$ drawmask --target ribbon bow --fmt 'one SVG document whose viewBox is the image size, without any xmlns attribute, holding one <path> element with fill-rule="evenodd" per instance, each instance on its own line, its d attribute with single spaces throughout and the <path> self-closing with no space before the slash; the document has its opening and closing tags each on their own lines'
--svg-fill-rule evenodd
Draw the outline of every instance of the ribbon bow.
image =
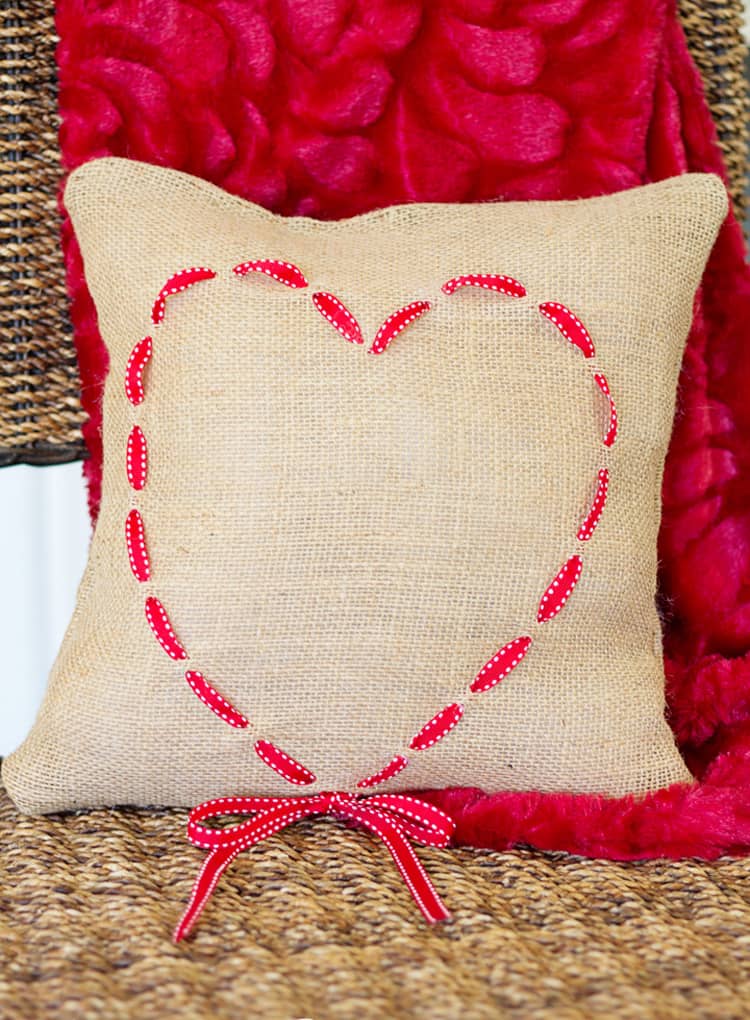
<svg viewBox="0 0 750 1020">
<path fill-rule="evenodd" d="M 176 943 L 188 934 L 200 915 L 225 869 L 243 851 L 300 819 L 318 814 L 329 815 L 359 823 L 379 837 L 385 844 L 421 912 L 430 924 L 450 917 L 410 843 L 410 839 L 426 846 L 447 847 L 454 828 L 453 819 L 431 805 L 407 795 L 383 794 L 363 798 L 344 792 L 330 792 L 305 797 L 233 797 L 207 801 L 191 810 L 186 830 L 193 845 L 210 850 L 194 884 L 188 906 L 174 933 Z M 203 825 L 204 820 L 237 815 L 252 815 L 248 821 L 220 828 Z"/>
</svg>

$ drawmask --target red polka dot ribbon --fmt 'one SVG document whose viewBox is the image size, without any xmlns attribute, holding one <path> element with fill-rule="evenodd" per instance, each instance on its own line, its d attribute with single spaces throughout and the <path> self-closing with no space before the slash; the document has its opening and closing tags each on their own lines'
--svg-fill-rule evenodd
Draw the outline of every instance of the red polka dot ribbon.
<svg viewBox="0 0 750 1020">
<path fill-rule="evenodd" d="M 318 815 L 329 815 L 353 822 L 371 831 L 384 842 L 417 905 L 428 922 L 432 923 L 448 919 L 450 915 L 411 845 L 410 839 L 424 846 L 446 847 L 454 830 L 454 821 L 443 812 L 431 805 L 407 795 L 385 794 L 362 797 L 344 792 L 329 792 L 317 795 L 298 797 L 231 797 L 208 801 L 191 810 L 187 827 L 188 837 L 194 845 L 210 851 L 194 884 L 188 906 L 174 933 L 174 941 L 178 942 L 188 935 L 202 912 L 225 869 L 240 853 L 302 818 Z M 216 828 L 203 824 L 206 820 L 231 817 L 250 814 L 251 819 L 237 824 Z"/>
</svg>

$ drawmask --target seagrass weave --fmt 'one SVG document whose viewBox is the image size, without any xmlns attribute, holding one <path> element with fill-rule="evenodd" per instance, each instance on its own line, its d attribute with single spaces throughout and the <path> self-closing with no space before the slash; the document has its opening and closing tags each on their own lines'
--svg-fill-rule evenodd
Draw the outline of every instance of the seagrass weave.
<svg viewBox="0 0 750 1020">
<path fill-rule="evenodd" d="M 0 1 L 0 465 L 21 462 L 44 464 L 79 458 L 86 453 L 80 434 L 81 415 L 74 355 L 66 306 L 62 257 L 59 252 L 56 195 L 60 173 L 56 140 L 56 109 L 53 4 L 50 0 Z M 747 169 L 747 109 L 744 67 L 746 48 L 741 35 L 743 0 L 680 0 L 680 12 L 691 50 L 703 76 L 728 169 L 736 210 L 742 211 Z"/>
<path fill-rule="evenodd" d="M 57 134 L 53 4 L 34 0 L 21 3 L 0 2 L 0 466 L 20 462 L 43 464 L 79 459 L 83 453 L 80 426 L 83 418 L 78 395 L 78 373 L 67 311 L 63 265 L 59 245 L 56 195 L 60 174 Z"/>
<path fill-rule="evenodd" d="M 184 840 L 184 816 L 181 812 L 107 811 L 39 819 L 19 817 L 0 790 L 0 1016 L 9 1020 L 53 1017 L 57 1020 L 206 1020 L 291 1020 L 305 1017 L 314 1020 L 582 1020 L 744 1020 L 750 1011 L 750 862 L 604 862 L 535 852 L 419 851 L 435 879 L 450 895 L 454 921 L 435 929 L 425 926 L 404 894 L 400 878 L 380 845 L 333 822 L 301 823 L 239 857 L 206 911 L 198 938 L 175 947 L 169 940 L 177 903 L 187 896 L 201 853 Z"/>
<path fill-rule="evenodd" d="M 730 188 L 737 214 L 741 217 L 746 207 L 746 196 L 748 165 L 748 84 L 745 71 L 748 50 L 742 36 L 742 24 L 745 5 L 743 0 L 679 0 L 679 13 L 693 58 L 701 74 L 706 91 L 706 95 L 716 127 L 730 182 Z"/>
</svg>

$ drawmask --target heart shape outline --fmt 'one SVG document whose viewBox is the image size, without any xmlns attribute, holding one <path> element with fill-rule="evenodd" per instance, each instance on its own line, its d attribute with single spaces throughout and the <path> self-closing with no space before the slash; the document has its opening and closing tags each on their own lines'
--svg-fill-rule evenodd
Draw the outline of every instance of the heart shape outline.
<svg viewBox="0 0 750 1020">
<path fill-rule="evenodd" d="M 384 766 L 358 781 L 356 789 L 367 789 L 395 777 L 409 765 L 409 752 L 423 752 L 447 736 L 463 718 L 466 702 L 492 689 L 521 663 L 534 642 L 526 633 L 509 641 L 483 666 L 471 683 L 467 695 L 442 707 L 412 738 L 407 748 L 396 752 Z M 594 366 L 595 348 L 589 332 L 576 314 L 560 302 L 549 301 L 540 303 L 537 311 L 554 325 L 560 334 L 581 352 L 598 391 L 609 403 L 609 419 L 602 441 L 606 448 L 612 447 L 618 432 L 617 411 L 606 376 Z M 544 624 L 560 613 L 581 577 L 583 562 L 580 552 L 568 557 L 540 598 L 535 624 Z M 318 781 L 314 773 L 268 739 L 257 737 L 253 746 L 259 759 L 293 785 L 308 786 Z M 236 729 L 254 728 L 248 719 L 214 688 L 199 670 L 187 669 L 184 677 L 196 696 L 221 719 Z M 327 291 L 316 291 L 311 295 L 314 307 L 346 341 L 359 345 L 365 342 L 357 320 L 341 300 Z M 166 610 L 158 597 L 149 594 L 145 601 L 145 616 L 152 633 L 168 656 L 175 661 L 189 661 L 188 652 L 179 640 Z M 126 546 L 132 575 L 140 583 L 149 582 L 151 574 L 143 518 L 136 504 L 127 514 L 125 525 Z M 471 273 L 451 278 L 442 285 L 442 293 L 448 296 L 465 287 L 484 289 L 515 298 L 526 297 L 526 289 L 518 280 L 501 274 Z M 148 335 L 136 343 L 128 359 L 124 379 L 126 396 L 134 412 L 146 397 L 144 373 L 154 351 L 153 338 Z M 292 263 L 275 259 L 254 259 L 233 266 L 232 273 L 241 278 L 258 272 L 293 290 L 310 286 L 302 271 Z M 385 353 L 393 339 L 432 308 L 430 301 L 416 300 L 389 314 L 377 332 L 368 353 Z M 156 328 L 164 321 L 167 299 L 201 282 L 215 278 L 216 272 L 206 267 L 190 267 L 170 276 L 152 304 L 151 319 Z M 128 437 L 126 471 L 132 493 L 138 493 L 146 484 L 148 459 L 146 437 L 136 420 Z M 577 543 L 590 540 L 604 511 L 609 485 L 609 468 L 601 467 L 598 472 L 593 499 L 576 535 Z"/>
</svg>

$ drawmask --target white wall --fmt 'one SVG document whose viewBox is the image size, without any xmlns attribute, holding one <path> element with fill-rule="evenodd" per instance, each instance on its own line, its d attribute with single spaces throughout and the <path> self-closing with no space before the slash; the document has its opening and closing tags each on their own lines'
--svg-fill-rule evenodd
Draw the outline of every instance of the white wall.
<svg viewBox="0 0 750 1020">
<path fill-rule="evenodd" d="M 2 580 L 0 587 L 0 756 L 9 753 L 21 741 L 31 725 L 45 688 L 47 676 L 72 611 L 77 586 L 84 567 L 90 532 L 80 463 L 37 468 L 22 465 L 0 469 L 0 565 Z"/>
</svg>

